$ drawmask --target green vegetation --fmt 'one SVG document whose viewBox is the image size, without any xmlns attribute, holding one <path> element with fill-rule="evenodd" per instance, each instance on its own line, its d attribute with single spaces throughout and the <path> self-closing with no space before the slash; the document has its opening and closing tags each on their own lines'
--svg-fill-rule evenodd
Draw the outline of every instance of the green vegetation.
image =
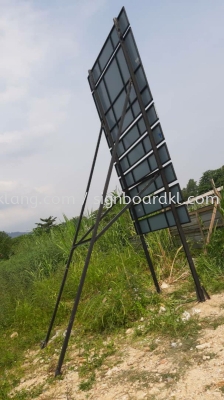
<svg viewBox="0 0 224 400">
<path fill-rule="evenodd" d="M 195 298 L 194 285 L 182 249 L 177 247 L 168 231 L 159 231 L 146 237 L 160 283 L 165 280 L 173 284 L 172 293 L 158 295 L 155 291 L 143 251 L 134 229 L 129 213 L 125 213 L 95 245 L 74 327 L 76 331 L 86 335 L 101 336 L 131 327 L 142 317 L 148 319 L 143 330 L 136 328 L 136 335 L 159 334 L 172 337 L 190 337 L 198 331 L 197 321 L 192 318 L 188 321 L 182 321 L 181 317 L 183 310 L 181 305 Z M 24 362 L 24 351 L 38 344 L 44 339 L 54 307 L 64 270 L 64 266 L 73 240 L 77 219 L 69 220 L 65 217 L 65 222 L 48 230 L 43 230 L 41 234 L 35 230 L 30 234 L 12 240 L 12 247 L 5 260 L 0 260 L 0 399 L 7 400 L 10 391 L 20 379 L 19 366 Z M 223 276 L 224 266 L 223 257 L 224 241 L 223 230 L 216 231 L 213 236 L 206 255 L 197 251 L 195 255 L 196 266 L 203 284 L 210 293 L 223 289 L 224 280 Z M 87 249 L 87 244 L 76 248 L 56 320 L 57 329 L 65 329 L 79 281 Z M 95 377 L 95 369 L 99 367 L 108 355 L 114 353 L 113 345 L 109 345 L 102 354 L 91 349 L 91 364 L 88 360 L 90 350 L 85 349 L 86 362 L 79 371 L 80 376 L 84 375 L 81 390 L 88 390 L 93 384 Z M 95 212 L 84 218 L 81 229 L 80 238 L 95 220 Z M 27 399 L 26 394 L 19 393 L 14 399 Z M 118 212 L 121 206 L 117 205 L 111 214 Z M 17 368 L 16 378 L 9 374 Z M 165 312 L 160 312 L 161 305 L 165 308 Z M 107 221 L 100 224 L 102 228 Z M 42 352 L 50 351 L 49 347 Z"/>
<path fill-rule="evenodd" d="M 219 187 L 223 185 L 224 183 L 224 166 L 222 166 L 222 167 L 216 170 L 209 170 L 203 173 L 203 174 L 199 181 L 198 189 L 198 193 L 199 195 L 204 193 L 207 192 L 212 189 L 211 180 L 212 179 L 213 179 L 216 187 Z"/>
<path fill-rule="evenodd" d="M 39 233 L 45 232 L 49 232 L 55 225 L 56 217 L 51 216 L 45 219 L 40 218 L 40 220 L 43 222 L 39 223 L 36 223 L 37 227 L 36 229 L 35 227 L 35 231 Z"/>
<path fill-rule="evenodd" d="M 187 184 L 186 188 L 183 188 L 182 191 L 183 199 L 186 200 L 191 196 L 196 197 L 198 194 L 198 187 L 197 183 L 194 179 L 190 179 Z"/>
<path fill-rule="evenodd" d="M 10 256 L 12 252 L 12 240 L 10 236 L 4 232 L 0 232 L 0 260 L 5 259 L 9 259 Z"/>
<path fill-rule="evenodd" d="M 197 197 L 195 196 L 203 194 L 213 189 L 212 187 L 211 180 L 212 178 L 214 181 L 214 183 L 217 188 L 224 185 L 224 166 L 222 166 L 222 167 L 215 170 L 209 170 L 204 172 L 199 180 L 199 184 L 193 179 L 189 179 L 188 184 L 187 182 L 186 188 L 183 188 L 182 191 L 183 199 L 187 201 L 188 197 L 192 196 Z"/>
</svg>

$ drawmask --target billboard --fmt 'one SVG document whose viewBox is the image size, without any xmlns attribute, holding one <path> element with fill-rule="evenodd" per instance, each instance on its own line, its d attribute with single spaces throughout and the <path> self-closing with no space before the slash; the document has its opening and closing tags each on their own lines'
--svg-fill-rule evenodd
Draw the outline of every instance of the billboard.
<svg viewBox="0 0 224 400">
<path fill-rule="evenodd" d="M 133 206 L 130 210 L 131 216 L 135 224 L 137 233 L 141 234 L 173 226 L 175 225 L 175 220 L 170 202 L 163 204 L 161 200 L 166 192 L 168 197 L 174 193 L 174 197 L 179 199 L 176 205 L 178 218 L 181 224 L 188 223 L 190 219 L 185 205 L 178 206 L 181 199 L 181 193 L 168 149 L 150 88 L 148 84 L 140 56 L 125 9 L 122 8 L 92 68 L 89 72 L 88 78 L 93 97 L 100 119 L 103 124 L 104 131 L 111 153 L 118 134 L 125 100 L 130 82 L 132 82 L 132 86 L 118 144 L 115 166 L 123 192 L 131 198 L 138 195 L 139 191 L 144 188 L 144 184 L 157 170 L 161 173 L 141 196 L 141 203 Z M 144 205 L 144 197 L 150 195 L 157 199 Z"/>
</svg>

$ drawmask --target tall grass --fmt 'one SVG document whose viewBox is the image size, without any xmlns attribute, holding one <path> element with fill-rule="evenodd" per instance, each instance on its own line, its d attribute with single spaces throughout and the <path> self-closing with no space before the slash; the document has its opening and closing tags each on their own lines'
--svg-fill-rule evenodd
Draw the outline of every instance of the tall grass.
<svg viewBox="0 0 224 400">
<path fill-rule="evenodd" d="M 0 376 L 17 361 L 21 360 L 21 353 L 30 346 L 38 343 L 44 339 L 53 310 L 63 274 L 65 265 L 73 239 L 77 220 L 69 220 L 65 217 L 64 223 L 48 232 L 41 235 L 33 233 L 16 240 L 14 247 L 14 254 L 9 260 L 0 262 Z M 120 327 L 126 327 L 131 325 L 133 321 L 154 310 L 157 315 L 160 303 L 165 299 L 156 294 L 149 271 L 143 250 L 135 234 L 129 213 L 125 213 L 95 244 L 80 304 L 77 315 L 76 324 L 85 330 L 94 332 L 111 331 Z M 160 281 L 167 280 L 181 282 L 180 278 L 187 269 L 186 262 L 182 250 L 175 245 L 168 231 L 163 230 L 147 236 L 148 248 Z M 69 317 L 73 300 L 75 296 L 84 262 L 88 245 L 84 245 L 76 248 L 60 305 L 56 321 L 57 326 L 64 326 Z M 211 249 L 206 257 L 202 254 L 197 259 L 197 267 L 204 284 L 216 290 L 221 288 L 223 269 L 223 261 L 217 261 Z M 84 218 L 79 237 L 94 223 L 95 212 Z M 150 330 L 158 330 L 161 316 L 151 323 Z M 187 290 L 194 290 L 192 280 L 187 283 Z M 118 205 L 112 210 L 112 214 L 118 212 L 121 206 Z M 10 335 L 16 331 L 19 336 L 11 340 Z M 101 223 L 100 229 L 109 221 L 106 217 Z M 171 322 L 168 330 L 174 334 L 174 328 Z M 170 295 L 171 303 L 176 301 L 177 297 Z M 171 304 L 169 310 L 175 310 Z"/>
</svg>

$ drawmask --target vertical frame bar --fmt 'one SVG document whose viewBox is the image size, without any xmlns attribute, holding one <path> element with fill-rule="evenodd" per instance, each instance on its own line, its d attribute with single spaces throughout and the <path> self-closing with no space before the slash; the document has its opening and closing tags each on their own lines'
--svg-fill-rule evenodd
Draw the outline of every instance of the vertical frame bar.
<svg viewBox="0 0 224 400">
<path fill-rule="evenodd" d="M 131 63 L 124 39 L 123 39 L 118 20 L 114 17 L 114 24 L 116 28 L 119 39 L 129 71 L 137 97 L 140 107 L 140 108 L 148 133 L 150 136 L 151 143 L 157 164 L 161 172 L 161 176 L 164 186 L 167 195 L 169 195 L 169 188 L 164 171 L 163 171 L 158 152 L 154 139 L 150 125 L 148 120 L 146 112 L 141 95 L 139 91 L 137 81 Z M 179 219 L 175 205 L 171 202 L 171 208 L 174 218 L 185 252 L 189 265 L 191 272 L 195 285 L 197 297 L 200 302 L 205 301 L 205 296 L 198 277 L 194 264 L 186 239 L 184 232 Z"/>
<path fill-rule="evenodd" d="M 93 91 L 94 91 L 96 106 L 98 110 L 109 142 L 109 144 L 112 149 L 114 148 L 114 144 L 106 118 L 103 109 L 99 96 L 96 90 L 95 89 L 95 84 L 92 72 L 90 69 L 89 72 L 90 85 Z M 156 290 L 159 294 L 161 292 L 154 268 L 148 249 L 143 233 L 142 235 L 141 233 L 140 238 L 145 255 L 153 280 Z M 124 189 L 126 195 L 130 197 L 130 194 L 128 190 L 124 176 L 124 174 L 120 165 L 120 162 L 118 157 L 116 156 L 115 160 L 117 164 L 117 165 Z M 139 221 L 138 221 L 135 209 L 132 206 L 132 210 L 135 221 L 137 227 L 139 227 L 139 232 L 140 230 Z"/>
<path fill-rule="evenodd" d="M 125 116 L 127 106 L 130 95 L 131 88 L 132 84 L 130 81 L 122 112 L 122 115 L 116 140 L 113 151 L 105 183 L 102 198 L 97 215 L 95 224 L 92 236 L 90 243 L 83 270 L 78 289 L 74 303 L 66 333 L 64 341 L 60 355 L 57 367 L 55 372 L 55 376 L 61 375 L 61 368 L 63 363 L 69 340 L 71 333 L 72 328 L 76 314 L 82 292 L 91 256 L 95 242 L 97 234 L 98 227 L 100 222 L 101 216 L 103 210 L 104 202 L 106 197 L 109 184 L 115 160 L 119 141 Z"/>
<path fill-rule="evenodd" d="M 77 227 L 76 226 L 76 230 L 73 241 L 69 256 L 66 264 L 64 273 L 61 285 L 59 291 L 54 310 L 46 336 L 45 340 L 41 343 L 41 348 L 42 348 L 46 347 L 47 343 L 48 343 L 53 326 L 56 316 L 61 298 L 66 281 L 69 269 L 72 259 L 79 232 L 81 225 L 81 223 L 85 208 L 89 191 L 91 184 L 93 174 L 95 167 L 97 156 L 99 149 L 100 144 L 102 135 L 102 129 L 103 131 L 102 124 L 101 125 L 99 134 L 93 160 L 89 177 L 86 189 L 85 196 L 81 209 Z"/>
</svg>

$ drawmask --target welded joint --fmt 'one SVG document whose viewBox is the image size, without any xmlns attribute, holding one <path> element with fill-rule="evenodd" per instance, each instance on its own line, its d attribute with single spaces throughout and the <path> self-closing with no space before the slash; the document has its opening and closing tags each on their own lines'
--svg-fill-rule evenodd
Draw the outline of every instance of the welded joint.
<svg viewBox="0 0 224 400">
<path fill-rule="evenodd" d="M 113 18 L 113 21 L 119 37 L 121 41 L 122 39 L 123 41 L 122 36 L 122 35 L 118 19 L 117 18 Z"/>
</svg>

